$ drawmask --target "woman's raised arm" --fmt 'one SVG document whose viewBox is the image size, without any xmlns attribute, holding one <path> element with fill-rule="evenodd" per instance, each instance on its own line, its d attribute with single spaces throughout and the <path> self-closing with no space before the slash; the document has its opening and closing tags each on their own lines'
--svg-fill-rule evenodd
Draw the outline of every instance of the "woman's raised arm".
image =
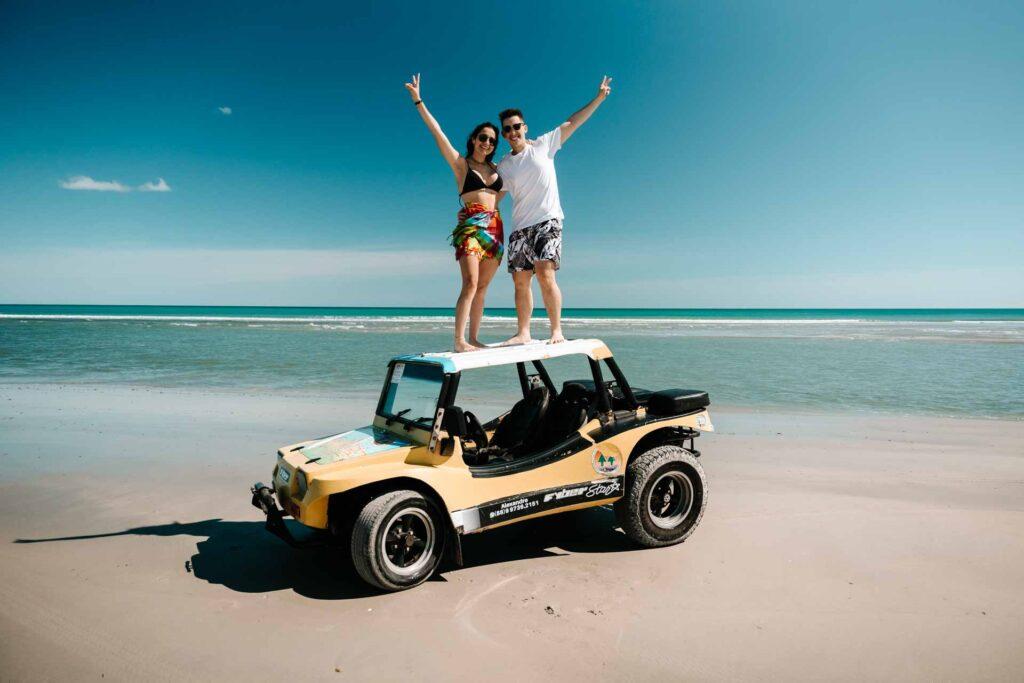
<svg viewBox="0 0 1024 683">
<path fill-rule="evenodd" d="M 457 165 L 460 156 L 443 132 L 435 118 L 431 115 L 422 99 L 420 92 L 420 74 L 414 74 L 410 83 L 405 84 L 406 89 L 410 92 L 412 99 L 424 122 L 434 139 L 444 159 L 457 175 L 459 171 Z"/>
</svg>

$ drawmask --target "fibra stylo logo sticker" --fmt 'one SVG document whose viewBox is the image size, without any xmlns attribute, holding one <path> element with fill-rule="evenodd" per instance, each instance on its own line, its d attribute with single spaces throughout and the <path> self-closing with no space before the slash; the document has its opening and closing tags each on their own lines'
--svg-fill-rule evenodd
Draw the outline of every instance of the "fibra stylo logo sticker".
<svg viewBox="0 0 1024 683">
<path fill-rule="evenodd" d="M 607 456 L 601 453 L 599 449 L 595 448 L 592 455 L 592 462 L 594 470 L 598 473 L 607 476 L 617 473 L 619 466 L 619 460 L 614 456 Z"/>
</svg>

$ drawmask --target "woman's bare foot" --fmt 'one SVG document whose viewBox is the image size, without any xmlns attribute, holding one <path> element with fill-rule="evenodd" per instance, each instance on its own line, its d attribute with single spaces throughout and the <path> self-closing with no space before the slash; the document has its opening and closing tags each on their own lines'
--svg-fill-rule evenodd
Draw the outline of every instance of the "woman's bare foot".
<svg viewBox="0 0 1024 683">
<path fill-rule="evenodd" d="M 532 341 L 532 338 L 528 332 L 524 334 L 518 334 L 514 336 L 503 342 L 501 345 L 504 346 L 516 345 L 528 343 Z"/>
<path fill-rule="evenodd" d="M 479 347 L 474 346 L 464 340 L 456 340 L 454 344 L 454 351 L 459 353 L 463 352 L 476 351 Z"/>
<path fill-rule="evenodd" d="M 560 329 L 558 330 L 553 330 L 550 338 L 548 343 L 560 343 L 566 341 Z"/>
<path fill-rule="evenodd" d="M 488 348 L 488 345 L 474 338 L 469 340 L 469 344 L 477 348 L 482 349 Z"/>
</svg>

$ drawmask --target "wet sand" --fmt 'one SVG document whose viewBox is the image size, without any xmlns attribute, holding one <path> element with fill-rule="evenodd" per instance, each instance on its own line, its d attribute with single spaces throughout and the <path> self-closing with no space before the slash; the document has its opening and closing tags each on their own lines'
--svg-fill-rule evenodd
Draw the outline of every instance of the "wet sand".
<svg viewBox="0 0 1024 683">
<path fill-rule="evenodd" d="M 450 568 L 414 591 L 382 595 L 364 586 L 336 549 L 294 551 L 264 531 L 259 513 L 248 504 L 247 485 L 269 477 L 276 446 L 365 424 L 376 397 L 348 399 L 113 387 L 0 385 L 0 650 L 4 680 L 98 679 L 111 680 L 405 680 L 410 679 L 779 680 L 1018 680 L 1024 667 L 1024 421 L 770 413 L 711 406 L 718 433 L 697 440 L 710 482 L 710 500 L 702 525 L 684 545 L 658 550 L 633 550 L 603 507 L 521 524 L 465 539 L 466 568 Z"/>
</svg>

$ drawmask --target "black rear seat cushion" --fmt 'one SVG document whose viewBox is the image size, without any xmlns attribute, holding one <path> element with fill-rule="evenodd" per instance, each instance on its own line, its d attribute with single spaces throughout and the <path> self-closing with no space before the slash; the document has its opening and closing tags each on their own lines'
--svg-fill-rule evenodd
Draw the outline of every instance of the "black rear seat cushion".
<svg viewBox="0 0 1024 683">
<path fill-rule="evenodd" d="M 666 389 L 652 393 L 648 402 L 648 412 L 657 415 L 677 415 L 695 411 L 708 406 L 710 402 L 707 392 L 703 391 L 686 389 Z"/>
</svg>

